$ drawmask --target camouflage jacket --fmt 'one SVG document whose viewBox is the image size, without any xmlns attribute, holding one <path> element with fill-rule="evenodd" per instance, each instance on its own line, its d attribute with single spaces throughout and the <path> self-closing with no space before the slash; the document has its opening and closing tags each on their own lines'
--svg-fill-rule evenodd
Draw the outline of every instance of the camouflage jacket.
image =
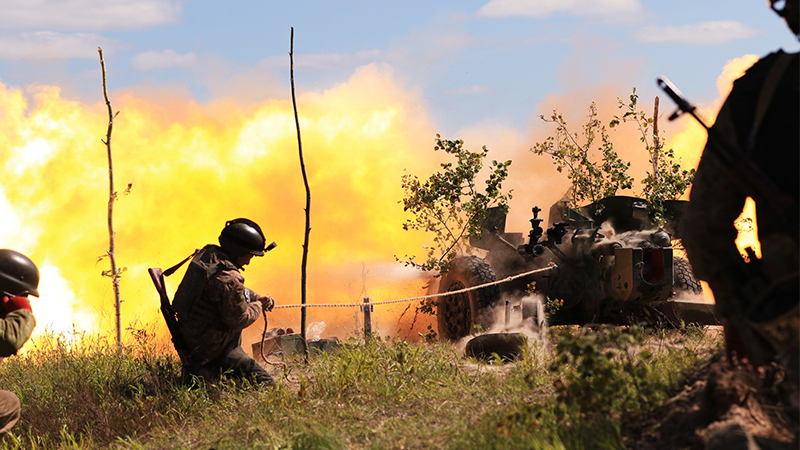
<svg viewBox="0 0 800 450">
<path fill-rule="evenodd" d="M 35 318 L 31 312 L 26 309 L 20 309 L 8 313 L 4 318 L 0 319 L 0 357 L 7 357 L 15 354 L 24 344 L 29 339 L 36 324 Z"/>
<path fill-rule="evenodd" d="M 699 278 L 708 282 L 716 300 L 718 313 L 725 319 L 763 322 L 775 318 L 796 307 L 798 302 L 798 193 L 800 189 L 800 98 L 797 54 L 785 54 L 778 52 L 761 59 L 733 84 L 733 88 L 721 109 L 710 134 L 692 186 L 689 203 L 681 221 L 683 242 L 695 273 Z M 733 166 L 741 160 L 749 160 L 782 192 L 794 198 L 794 205 L 786 211 L 776 211 L 766 199 L 755 198 L 758 233 L 763 258 L 749 264 L 745 263 L 736 246 L 737 230 L 733 223 L 740 214 L 748 196 L 758 197 L 747 189 L 754 181 L 733 170 Z M 770 75 L 780 58 L 789 61 L 780 77 Z M 771 99 L 765 96 L 765 85 L 775 87 Z"/>
<path fill-rule="evenodd" d="M 237 336 L 239 332 L 257 320 L 262 311 L 261 296 L 245 287 L 243 275 L 227 255 L 217 245 L 208 245 L 195 254 L 176 292 L 173 305 L 178 321 L 178 327 L 185 341 L 192 359 L 196 363 L 203 364 L 219 356 L 227 344 Z"/>
</svg>

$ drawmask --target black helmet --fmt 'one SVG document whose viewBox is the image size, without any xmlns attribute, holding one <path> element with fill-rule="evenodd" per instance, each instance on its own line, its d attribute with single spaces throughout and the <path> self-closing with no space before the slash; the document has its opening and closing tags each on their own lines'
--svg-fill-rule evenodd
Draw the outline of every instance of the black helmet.
<svg viewBox="0 0 800 450">
<path fill-rule="evenodd" d="M 769 0 L 771 9 L 784 19 L 789 27 L 798 39 L 800 39 L 800 1 L 796 0 Z"/>
<path fill-rule="evenodd" d="M 39 281 L 39 272 L 37 266 L 26 256 L 16 251 L 8 249 L 0 249 L 0 290 L 4 295 L 11 296 L 24 296 L 31 295 L 39 297 L 38 287 Z"/>
<path fill-rule="evenodd" d="M 254 222 L 248 219 L 243 218 L 239 218 L 227 222 L 219 237 L 219 241 L 223 250 L 231 256 L 237 257 L 246 255 L 263 256 L 265 253 L 265 244 L 266 240 L 260 227 Z"/>
</svg>

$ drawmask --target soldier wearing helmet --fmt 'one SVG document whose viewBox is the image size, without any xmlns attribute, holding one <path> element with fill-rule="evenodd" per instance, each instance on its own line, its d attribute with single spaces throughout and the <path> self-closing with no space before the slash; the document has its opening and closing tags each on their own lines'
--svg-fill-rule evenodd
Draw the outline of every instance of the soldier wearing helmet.
<svg viewBox="0 0 800 450">
<path fill-rule="evenodd" d="M 763 367 L 783 371 L 782 375 L 769 377 L 775 380 L 783 379 L 776 387 L 782 394 L 784 405 L 797 411 L 800 368 L 800 233 L 798 226 L 800 185 L 800 60 L 797 53 L 786 53 L 780 50 L 762 58 L 735 82 L 711 129 L 693 184 L 688 205 L 682 219 L 684 245 L 697 277 L 708 282 L 715 299 L 717 315 L 722 319 L 729 362 L 749 368 Z M 734 243 L 738 234 L 734 224 L 749 196 L 756 202 L 756 221 L 761 250 L 761 259 L 751 248 L 746 262 Z M 787 23 L 795 37 L 800 31 L 800 0 L 773 1 L 770 5 Z M 708 448 L 731 448 L 724 437 L 730 430 L 725 429 L 709 441 Z"/>
<path fill-rule="evenodd" d="M 217 381 L 222 373 L 230 373 L 237 377 L 250 378 L 261 384 L 273 386 L 275 382 L 268 373 L 243 351 L 241 344 L 241 331 L 256 321 L 264 310 L 270 311 L 275 303 L 269 295 L 263 296 L 245 287 L 241 272 L 254 256 L 263 256 L 267 250 L 265 237 L 260 227 L 249 219 L 240 218 L 227 222 L 219 237 L 219 246 L 210 244 L 196 252 L 176 292 L 172 305 L 178 320 L 178 327 L 186 343 L 192 362 L 190 367 L 184 367 L 185 373 L 198 376 L 210 382 Z"/>
<path fill-rule="evenodd" d="M 8 249 L 0 249 L 0 291 L 2 291 L 2 307 L 0 311 L 0 357 L 7 357 L 15 354 L 29 339 L 36 324 L 30 304 L 27 299 L 28 294 L 38 297 L 39 271 L 35 264 L 26 256 L 16 251 Z M 5 434 L 17 423 L 20 417 L 20 401 L 16 395 L 8 391 L 0 390 L 0 434 Z"/>
<path fill-rule="evenodd" d="M 780 50 L 762 58 L 735 82 L 711 129 L 690 194 L 690 201 L 683 217 L 683 244 L 697 276 L 708 282 L 714 294 L 717 311 L 725 323 L 727 345 L 736 361 L 746 360 L 756 365 L 765 365 L 773 360 L 800 354 L 798 331 L 800 292 L 800 246 L 798 242 L 798 198 L 800 192 L 800 60 L 797 53 L 786 53 Z M 738 232 L 733 223 L 741 213 L 747 197 L 755 199 L 758 236 L 761 246 L 761 260 L 751 256 L 749 264 L 741 257 L 735 243 Z M 794 34 L 798 34 L 799 0 L 788 0 L 778 12 L 784 18 Z M 761 175 L 747 177 L 735 169 L 745 163 Z M 784 198 L 786 206 L 776 207 L 776 198 Z M 770 186 L 760 192 L 751 189 L 755 186 Z M 786 337 L 772 336 L 778 330 Z"/>
</svg>

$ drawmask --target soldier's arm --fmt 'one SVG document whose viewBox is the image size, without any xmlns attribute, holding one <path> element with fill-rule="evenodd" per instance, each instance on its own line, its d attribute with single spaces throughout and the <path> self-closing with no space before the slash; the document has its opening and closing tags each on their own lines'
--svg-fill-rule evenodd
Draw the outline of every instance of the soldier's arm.
<svg viewBox="0 0 800 450">
<path fill-rule="evenodd" d="M 261 314 L 263 308 L 260 302 L 247 302 L 247 296 L 246 289 L 243 285 L 241 275 L 233 271 L 226 271 L 214 280 L 216 286 L 219 291 L 221 321 L 229 327 L 236 330 L 243 329 L 255 322 Z"/>
<path fill-rule="evenodd" d="M 264 309 L 269 311 L 273 308 L 275 303 L 271 296 L 267 295 L 263 296 L 248 288 L 245 288 L 245 292 L 248 302 L 258 302 L 262 304 Z"/>
<path fill-rule="evenodd" d="M 20 309 L 8 313 L 4 319 L 0 319 L 0 357 L 5 357 L 13 355 L 25 344 L 30 337 L 36 324 L 33 314 L 28 309 Z"/>
</svg>

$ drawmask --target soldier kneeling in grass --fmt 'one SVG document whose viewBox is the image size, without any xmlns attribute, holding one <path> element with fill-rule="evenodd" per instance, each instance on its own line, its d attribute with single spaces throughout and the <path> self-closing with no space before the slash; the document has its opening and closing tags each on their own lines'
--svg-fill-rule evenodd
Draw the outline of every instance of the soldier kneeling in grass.
<svg viewBox="0 0 800 450">
<path fill-rule="evenodd" d="M 210 244 L 196 252 L 176 292 L 172 306 L 177 316 L 178 327 L 191 358 L 191 364 L 184 368 L 185 374 L 198 376 L 210 382 L 218 381 L 223 373 L 240 378 L 248 378 L 260 384 L 274 386 L 275 382 L 268 372 L 245 353 L 241 346 L 241 331 L 256 321 L 264 310 L 269 311 L 275 304 L 270 295 L 262 296 L 244 286 L 244 279 L 241 272 L 254 256 L 263 256 L 266 252 L 264 235 L 257 223 L 241 217 L 227 222 L 219 238 L 220 246 Z"/>
</svg>

